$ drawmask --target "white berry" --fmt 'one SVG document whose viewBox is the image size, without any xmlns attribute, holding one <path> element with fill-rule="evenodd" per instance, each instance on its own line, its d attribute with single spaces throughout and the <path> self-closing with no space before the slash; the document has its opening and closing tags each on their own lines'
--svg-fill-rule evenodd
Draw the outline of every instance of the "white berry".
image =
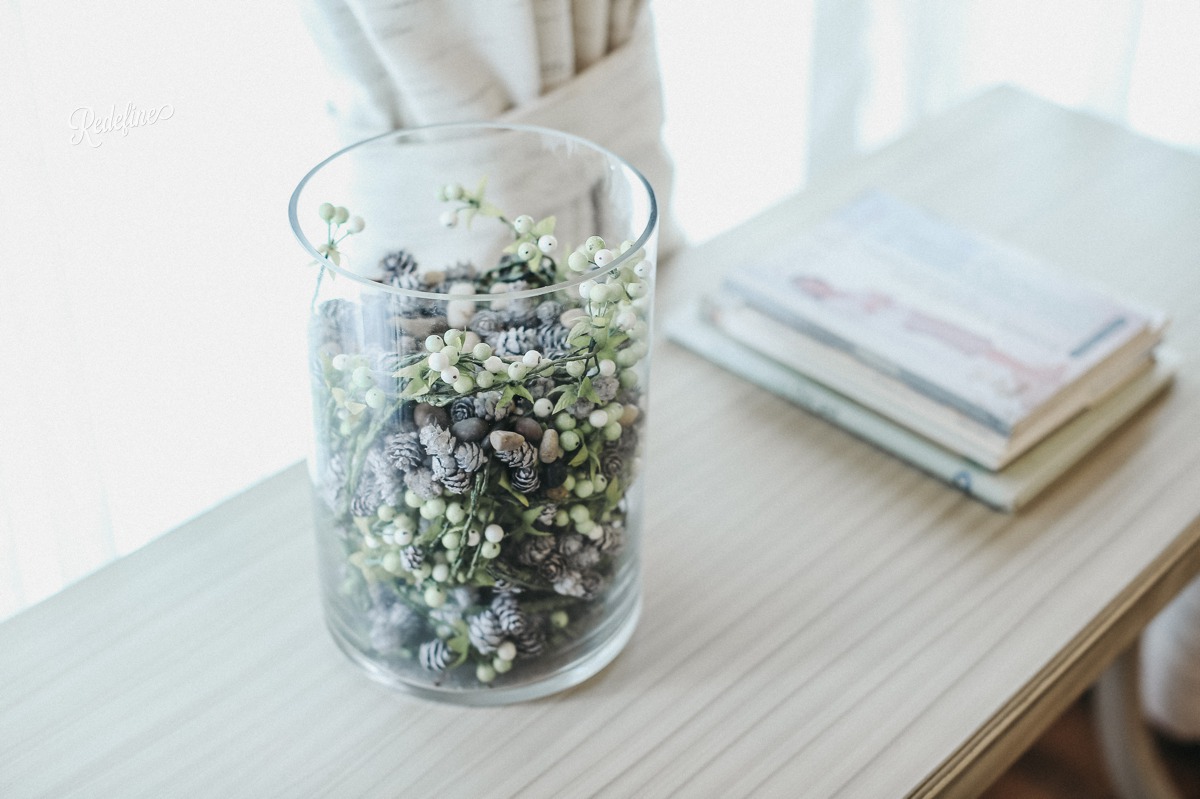
<svg viewBox="0 0 1200 799">
<path fill-rule="evenodd" d="M 543 235 L 538 240 L 537 245 L 540 251 L 544 254 L 549 255 L 556 251 L 558 244 L 557 239 L 551 235 Z"/>
<path fill-rule="evenodd" d="M 449 210 L 444 212 L 439 216 L 439 220 L 442 225 L 448 228 L 454 228 L 458 223 L 458 216 L 456 211 Z"/>
<path fill-rule="evenodd" d="M 532 229 L 535 223 L 532 217 L 527 215 L 520 215 L 513 222 L 514 230 L 520 235 L 528 234 Z"/>
<path fill-rule="evenodd" d="M 502 660 L 511 661 L 515 659 L 517 652 L 515 644 L 511 641 L 505 641 L 497 648 L 496 653 L 497 657 Z"/>
<path fill-rule="evenodd" d="M 488 542 L 497 543 L 503 540 L 505 534 L 503 528 L 497 524 L 489 524 L 484 531 L 484 536 Z"/>
<path fill-rule="evenodd" d="M 609 265 L 616 258 L 610 249 L 602 249 L 594 253 L 593 259 L 597 266 L 603 267 Z"/>
</svg>

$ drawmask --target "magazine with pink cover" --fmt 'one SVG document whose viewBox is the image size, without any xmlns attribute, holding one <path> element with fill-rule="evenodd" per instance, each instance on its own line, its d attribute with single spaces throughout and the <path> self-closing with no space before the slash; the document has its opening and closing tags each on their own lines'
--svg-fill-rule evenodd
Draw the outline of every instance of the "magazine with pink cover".
<svg viewBox="0 0 1200 799">
<path fill-rule="evenodd" d="M 850 352 L 861 361 L 966 414 L 1004 434 L 1105 360 L 1133 348 L 1147 352 L 1161 336 L 1162 317 L 1058 274 L 1044 262 L 1017 249 L 954 226 L 887 195 L 875 192 L 862 196 L 823 223 L 762 258 L 741 265 L 727 277 L 726 286 L 757 307 L 827 345 Z"/>
</svg>

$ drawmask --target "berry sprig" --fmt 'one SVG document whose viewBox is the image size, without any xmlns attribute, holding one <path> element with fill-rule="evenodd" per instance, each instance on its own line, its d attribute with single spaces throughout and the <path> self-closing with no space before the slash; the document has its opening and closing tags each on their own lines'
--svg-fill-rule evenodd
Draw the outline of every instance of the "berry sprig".
<svg viewBox="0 0 1200 799">
<path fill-rule="evenodd" d="M 361 233 L 365 228 L 365 222 L 361 216 L 352 216 L 347 208 L 326 202 L 321 204 L 318 208 L 318 214 L 327 226 L 326 242 L 317 246 L 317 251 L 340 267 L 342 259 L 342 254 L 339 248 L 340 243 L 350 235 Z"/>
<path fill-rule="evenodd" d="M 452 228 L 464 222 L 468 227 L 476 215 L 494 218 L 509 228 L 515 240 L 503 250 L 504 258 L 485 276 L 484 289 L 500 282 L 525 281 L 531 288 L 549 285 L 559 279 L 558 268 L 552 256 L 559 246 L 554 234 L 556 219 L 553 215 L 538 221 L 528 215 L 520 215 L 510 221 L 500 208 L 484 199 L 485 177 L 474 192 L 470 192 L 459 184 L 449 184 L 438 190 L 438 200 L 454 203 L 458 206 L 441 213 L 440 220 L 444 226 Z"/>
</svg>

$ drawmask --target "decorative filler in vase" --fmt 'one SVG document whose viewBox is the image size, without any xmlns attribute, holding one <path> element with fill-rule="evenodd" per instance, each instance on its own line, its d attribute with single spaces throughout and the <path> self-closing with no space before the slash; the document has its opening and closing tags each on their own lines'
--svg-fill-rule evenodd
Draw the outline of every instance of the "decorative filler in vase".
<svg viewBox="0 0 1200 799">
<path fill-rule="evenodd" d="M 310 460 L 322 585 L 328 625 L 341 648 L 375 679 L 422 695 L 467 704 L 500 704 L 542 696 L 579 683 L 610 663 L 631 636 L 640 605 L 641 449 L 644 439 L 657 212 L 651 187 L 630 165 L 584 140 L 549 130 L 493 125 L 448 125 L 387 134 L 347 148 L 321 163 L 302 180 L 289 205 L 293 230 L 315 259 L 310 341 L 315 438 Z"/>
</svg>

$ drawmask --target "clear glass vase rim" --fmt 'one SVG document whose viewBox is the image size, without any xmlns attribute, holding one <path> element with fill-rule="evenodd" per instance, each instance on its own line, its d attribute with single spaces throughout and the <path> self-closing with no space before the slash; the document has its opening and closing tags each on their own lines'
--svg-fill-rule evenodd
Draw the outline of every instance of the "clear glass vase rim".
<svg viewBox="0 0 1200 799">
<path fill-rule="evenodd" d="M 657 201 L 652 186 L 642 173 L 626 160 L 607 149 L 583 137 L 550 128 L 530 125 L 484 122 L 461 122 L 431 125 L 388 131 L 353 143 L 336 151 L 318 163 L 305 174 L 292 193 L 288 207 L 289 222 L 293 233 L 301 245 L 323 267 L 373 290 L 388 292 L 406 297 L 442 301 L 486 302 L 537 297 L 575 287 L 589 279 L 618 269 L 642 249 L 653 233 L 657 224 Z M 557 283 L 537 288 L 500 294 L 449 295 L 445 293 L 405 289 L 378 282 L 341 267 L 319 252 L 301 229 L 298 217 L 298 207 L 301 194 L 311 179 L 330 163 L 356 149 L 390 138 L 399 138 L 458 130 L 477 130 L 481 129 L 523 132 L 575 142 L 609 159 L 633 175 L 646 192 L 649 205 L 648 217 L 644 228 L 632 246 L 606 266 L 594 268 Z"/>
</svg>

